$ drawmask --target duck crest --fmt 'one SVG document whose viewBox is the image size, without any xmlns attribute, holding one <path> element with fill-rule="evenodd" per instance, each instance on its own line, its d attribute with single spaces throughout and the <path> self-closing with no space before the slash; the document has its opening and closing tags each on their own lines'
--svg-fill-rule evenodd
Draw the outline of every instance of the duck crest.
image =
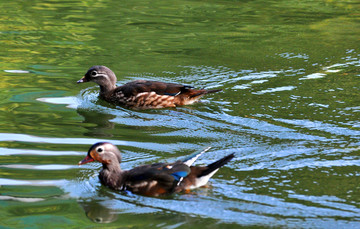
<svg viewBox="0 0 360 229">
<path fill-rule="evenodd" d="M 78 81 L 78 83 L 88 82 L 92 81 L 100 85 L 100 97 L 106 101 L 114 104 L 124 106 L 135 109 L 145 109 L 158 108 L 173 107 L 192 104 L 200 99 L 204 95 L 221 91 L 221 89 L 210 90 L 202 89 L 195 89 L 190 86 L 172 83 L 168 83 L 156 81 L 141 80 L 137 80 L 130 82 L 116 88 L 116 76 L 110 69 L 104 66 L 92 66 L 87 72 L 83 78 Z"/>
</svg>

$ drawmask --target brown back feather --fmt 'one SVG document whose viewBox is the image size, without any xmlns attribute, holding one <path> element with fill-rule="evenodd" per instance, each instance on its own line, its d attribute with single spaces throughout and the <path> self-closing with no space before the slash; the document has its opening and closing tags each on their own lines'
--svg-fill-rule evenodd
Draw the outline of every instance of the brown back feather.
<svg viewBox="0 0 360 229">
<path fill-rule="evenodd" d="M 150 92 L 152 91 L 160 95 L 175 95 L 184 90 L 188 87 L 180 84 L 168 83 L 156 81 L 137 80 L 135 81 L 129 82 L 117 88 L 116 91 L 117 91 L 121 90 L 124 94 L 127 97 L 134 96 L 140 93 L 145 92 Z"/>
</svg>

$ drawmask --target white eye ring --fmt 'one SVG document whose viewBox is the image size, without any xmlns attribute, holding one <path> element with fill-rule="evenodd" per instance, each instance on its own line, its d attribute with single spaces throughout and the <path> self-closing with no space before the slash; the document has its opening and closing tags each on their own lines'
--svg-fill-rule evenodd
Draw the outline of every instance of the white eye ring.
<svg viewBox="0 0 360 229">
<path fill-rule="evenodd" d="M 96 71 L 92 71 L 91 74 L 92 76 L 96 76 L 97 74 L 97 72 Z"/>
<path fill-rule="evenodd" d="M 98 147 L 96 151 L 99 153 L 101 153 L 105 150 L 101 147 L 99 147 L 99 149 Z"/>
</svg>

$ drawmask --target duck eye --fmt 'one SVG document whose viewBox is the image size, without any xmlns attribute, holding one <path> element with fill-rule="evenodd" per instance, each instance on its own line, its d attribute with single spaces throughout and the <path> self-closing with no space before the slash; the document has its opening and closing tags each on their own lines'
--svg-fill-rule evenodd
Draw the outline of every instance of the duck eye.
<svg viewBox="0 0 360 229">
<path fill-rule="evenodd" d="M 91 72 L 92 77 L 93 76 L 96 76 L 98 74 L 96 73 L 98 72 L 95 71 Z"/>
<path fill-rule="evenodd" d="M 99 153 L 103 152 L 103 148 L 98 148 L 97 151 Z"/>
</svg>

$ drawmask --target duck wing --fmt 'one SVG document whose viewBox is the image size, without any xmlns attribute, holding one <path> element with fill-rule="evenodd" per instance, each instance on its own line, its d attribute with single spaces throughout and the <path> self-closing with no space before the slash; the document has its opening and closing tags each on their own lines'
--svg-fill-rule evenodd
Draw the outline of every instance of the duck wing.
<svg viewBox="0 0 360 229">
<path fill-rule="evenodd" d="M 138 94 L 145 92 L 154 92 L 159 95 L 166 95 L 175 96 L 181 93 L 185 92 L 193 87 L 185 85 L 155 81 L 139 80 L 135 80 L 137 81 L 132 81 L 125 84 L 115 89 L 115 91 L 117 91 L 121 90 L 123 94 L 127 97 L 135 96 Z"/>
<path fill-rule="evenodd" d="M 143 165 L 127 171 L 125 184 L 125 188 L 135 193 L 152 196 L 157 196 L 163 194 L 172 193 L 174 188 L 178 183 L 180 181 L 190 173 L 190 167 L 179 161 L 171 164 L 163 163 L 158 163 L 150 165 Z"/>
<path fill-rule="evenodd" d="M 191 86 L 179 84 L 172 83 L 168 83 L 156 81 L 137 80 L 125 84 L 121 86 L 116 88 L 112 91 L 112 95 L 106 95 L 110 98 L 107 98 L 108 101 L 116 103 L 127 106 L 133 108 L 145 109 L 152 108 L 156 108 L 173 107 L 191 104 L 199 100 L 201 96 L 210 93 L 214 93 L 222 90 L 220 89 L 207 90 L 205 89 L 195 89 Z"/>
</svg>

